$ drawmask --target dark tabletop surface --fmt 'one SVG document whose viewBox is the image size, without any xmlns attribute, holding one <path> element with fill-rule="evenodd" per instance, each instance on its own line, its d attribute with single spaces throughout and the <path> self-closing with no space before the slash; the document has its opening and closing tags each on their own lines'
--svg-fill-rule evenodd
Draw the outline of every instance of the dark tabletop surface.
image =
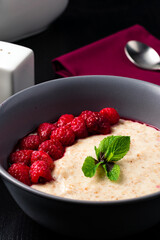
<svg viewBox="0 0 160 240">
<path fill-rule="evenodd" d="M 48 29 L 37 35 L 21 40 L 15 43 L 31 48 L 34 52 L 35 56 L 35 80 L 36 84 L 53 79 L 58 78 L 52 68 L 51 61 L 52 59 L 70 51 L 85 45 L 123 29 L 131 26 L 135 24 L 139 24 L 143 26 L 156 37 L 160 39 L 160 0 L 132 0 L 128 1 L 122 0 L 70 0 L 68 7 L 62 15 L 48 27 Z M 8 192 L 1 180 L 0 181 L 0 240 L 31 240 L 56 239 L 60 238 L 61 236 L 41 226 L 24 214 L 14 201 Z M 141 233 L 122 239 L 139 239 L 147 237 L 153 239 L 160 234 L 160 222 L 159 224 Z M 72 239 L 68 237 L 61 237 L 67 239 Z"/>
</svg>

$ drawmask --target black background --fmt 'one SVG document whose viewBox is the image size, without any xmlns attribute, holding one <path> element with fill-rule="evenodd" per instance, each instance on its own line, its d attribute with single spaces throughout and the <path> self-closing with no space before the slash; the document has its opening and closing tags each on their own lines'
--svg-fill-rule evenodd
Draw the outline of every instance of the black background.
<svg viewBox="0 0 160 240">
<path fill-rule="evenodd" d="M 160 39 L 160 0 L 132 0 L 128 1 L 122 0 L 70 0 L 68 7 L 62 15 L 48 27 L 48 29 L 38 35 L 16 42 L 16 43 L 30 48 L 34 51 L 35 57 L 35 82 L 36 84 L 59 77 L 54 72 L 52 68 L 51 61 L 54 58 L 97 40 L 107 36 L 125 28 L 129 27 L 135 24 L 139 24 L 145 27 L 151 34 Z M 56 239 L 60 238 L 61 236 L 43 227 L 38 224 L 24 214 L 14 201 L 0 180 L 0 240 L 31 240 Z M 141 233 L 134 236 L 123 238 L 124 240 L 128 239 L 132 240 L 136 238 L 139 239 L 148 237 L 153 239 L 156 238 L 157 234 L 160 235 L 160 222 L 159 224 Z M 117 216 L 117 221 L 119 221 L 120 216 Z M 95 227 L 93 225 L 93 231 L 96 231 Z M 67 237 L 61 237 L 67 239 L 72 239 Z M 107 230 L 106 232 L 106 239 L 107 237 Z"/>
</svg>

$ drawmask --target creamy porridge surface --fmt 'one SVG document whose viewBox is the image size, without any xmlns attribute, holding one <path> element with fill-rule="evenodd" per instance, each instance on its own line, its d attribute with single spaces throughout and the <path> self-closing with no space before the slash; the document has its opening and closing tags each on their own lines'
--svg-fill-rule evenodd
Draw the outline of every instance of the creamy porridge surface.
<svg viewBox="0 0 160 240">
<path fill-rule="evenodd" d="M 125 157 L 116 163 L 119 164 L 121 171 L 119 179 L 115 182 L 111 181 L 99 170 L 94 177 L 90 178 L 85 177 L 81 169 L 85 158 L 88 156 L 96 157 L 95 155 L 94 146 L 98 146 L 101 140 L 110 135 L 96 135 L 83 139 L 78 140 L 75 144 L 67 148 L 63 158 L 55 161 L 55 167 L 52 173 L 55 181 L 43 184 L 32 185 L 32 188 L 51 194 L 67 198 L 86 200 L 102 201 L 109 200 L 115 200 L 133 198 L 156 192 L 160 191 L 160 132 L 153 128 L 140 123 L 127 120 L 120 120 L 118 124 L 112 126 L 112 130 L 111 135 L 122 135 L 131 137 L 131 143 L 129 152 L 125 156 Z"/>
</svg>

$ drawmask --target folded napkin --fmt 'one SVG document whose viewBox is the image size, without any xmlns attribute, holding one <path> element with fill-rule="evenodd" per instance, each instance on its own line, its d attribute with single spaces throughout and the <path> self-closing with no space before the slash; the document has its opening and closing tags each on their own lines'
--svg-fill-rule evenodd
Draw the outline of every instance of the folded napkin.
<svg viewBox="0 0 160 240">
<path fill-rule="evenodd" d="M 160 85 L 160 71 L 153 71 L 141 69 L 137 67 L 129 61 L 124 52 L 124 48 L 128 40 L 137 40 L 149 45 L 152 47 L 160 54 L 160 41 L 153 36 L 140 25 L 135 25 L 131 27 L 118 32 L 112 35 L 80 48 L 64 55 L 56 58 L 52 60 L 52 65 L 55 72 L 59 75 L 63 77 L 75 76 L 86 75 L 111 75 L 127 77 L 134 78 L 150 82 L 155 84 Z"/>
</svg>

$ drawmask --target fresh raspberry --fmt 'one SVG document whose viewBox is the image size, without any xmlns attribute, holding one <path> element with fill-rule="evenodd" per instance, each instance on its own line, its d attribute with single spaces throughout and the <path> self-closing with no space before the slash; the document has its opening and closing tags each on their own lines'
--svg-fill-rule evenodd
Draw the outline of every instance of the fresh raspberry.
<svg viewBox="0 0 160 240">
<path fill-rule="evenodd" d="M 88 132 L 92 134 L 96 134 L 98 133 L 105 134 L 110 133 L 110 125 L 107 117 L 98 112 L 95 112 L 87 110 L 85 111 L 83 111 L 80 116 L 82 116 L 85 121 L 87 128 Z"/>
<path fill-rule="evenodd" d="M 37 131 L 40 138 L 41 142 L 47 140 L 49 140 L 51 132 L 51 131 L 56 129 L 57 128 L 56 124 L 46 123 L 47 122 L 40 124 Z"/>
<path fill-rule="evenodd" d="M 20 141 L 20 149 L 24 149 L 35 150 L 37 149 L 40 143 L 40 139 L 38 135 L 29 135 L 25 137 Z"/>
<path fill-rule="evenodd" d="M 59 159 L 63 156 L 65 149 L 61 143 L 57 140 L 53 140 L 53 139 L 51 140 L 47 140 L 43 142 L 39 145 L 39 149 L 37 150 L 42 151 L 43 151 L 49 154 L 52 159 L 55 160 Z"/>
<path fill-rule="evenodd" d="M 110 124 L 107 117 L 104 115 L 100 113 L 98 113 L 98 130 L 97 131 L 102 134 L 109 134 L 111 131 Z"/>
<path fill-rule="evenodd" d="M 90 113 L 86 119 L 85 121 L 87 128 L 88 132 L 93 134 L 98 133 L 99 124 L 98 123 L 98 112 L 90 112 Z"/>
<path fill-rule="evenodd" d="M 41 161 L 39 160 L 35 162 L 31 165 L 30 170 L 30 174 L 31 182 L 34 184 L 39 183 L 43 183 L 51 181 L 53 179 L 51 173 L 51 171 L 48 165 L 45 161 Z"/>
<path fill-rule="evenodd" d="M 120 117 L 117 111 L 113 108 L 105 108 L 101 110 L 100 113 L 101 113 L 107 117 L 111 125 L 118 123 L 118 122 L 120 118 Z"/>
<path fill-rule="evenodd" d="M 81 112 L 80 116 L 86 121 L 86 120 L 89 116 L 93 114 L 93 111 L 88 110 L 84 110 L 86 111 Z"/>
<path fill-rule="evenodd" d="M 41 151 L 33 151 L 31 157 L 31 165 L 36 161 L 40 160 L 41 161 L 45 161 L 48 165 L 51 171 L 52 169 L 53 171 L 54 165 L 53 159 L 45 152 Z"/>
<path fill-rule="evenodd" d="M 31 185 L 31 183 L 29 173 L 30 168 L 28 166 L 21 163 L 16 163 L 12 164 L 8 170 L 8 173 L 18 180 L 27 185 Z"/>
<path fill-rule="evenodd" d="M 52 139 L 56 139 L 62 143 L 62 145 L 67 146 L 69 146 L 73 144 L 75 140 L 75 135 L 74 131 L 68 126 L 67 125 L 60 127 L 53 131 L 52 132 L 50 138 Z"/>
<path fill-rule="evenodd" d="M 71 114 L 65 114 L 63 115 L 59 118 L 57 123 L 59 128 L 60 127 L 61 127 L 70 123 L 71 123 L 71 122 L 74 118 L 75 117 Z"/>
<path fill-rule="evenodd" d="M 76 117 L 75 117 L 71 123 L 71 127 L 75 134 L 77 138 L 84 138 L 88 136 L 88 133 L 84 119 L 80 116 Z"/>
<path fill-rule="evenodd" d="M 29 166 L 30 165 L 31 155 L 33 151 L 31 150 L 21 150 L 11 153 L 10 158 L 10 163 L 22 163 Z"/>
</svg>

